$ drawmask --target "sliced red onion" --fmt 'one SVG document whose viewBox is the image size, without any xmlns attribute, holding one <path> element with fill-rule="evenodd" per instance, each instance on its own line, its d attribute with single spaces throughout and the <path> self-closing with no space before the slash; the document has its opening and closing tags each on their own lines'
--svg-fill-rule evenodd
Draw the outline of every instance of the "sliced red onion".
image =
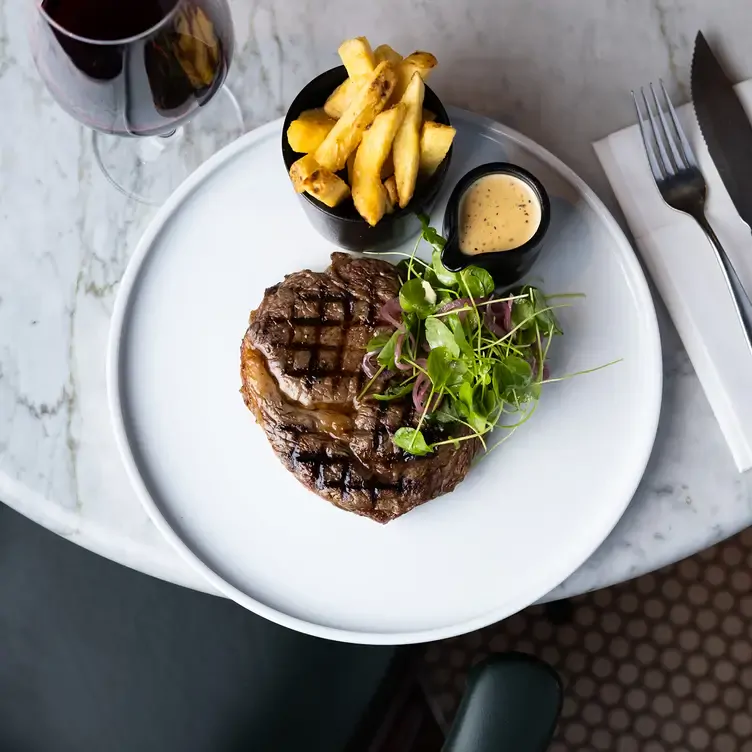
<svg viewBox="0 0 752 752">
<path fill-rule="evenodd" d="M 414 407 L 421 412 L 425 409 L 425 398 L 429 391 L 431 383 L 429 378 L 425 374 L 420 373 L 417 378 L 412 392 Z"/>
<path fill-rule="evenodd" d="M 398 370 L 405 371 L 412 370 L 412 365 L 400 362 L 401 361 L 402 349 L 404 342 L 405 335 L 402 333 L 397 336 L 395 343 L 394 354 L 395 365 Z"/>
<path fill-rule="evenodd" d="M 511 314 L 512 306 L 512 301 L 508 300 L 503 300 L 492 303 L 488 306 L 484 315 L 484 320 L 488 329 L 497 336 L 502 337 L 509 333 L 512 328 Z"/>
<path fill-rule="evenodd" d="M 472 308 L 475 301 L 475 305 L 488 301 L 488 297 L 481 297 L 474 300 L 470 298 L 466 297 L 464 298 L 459 298 L 443 305 L 437 312 L 440 313 L 445 313 L 458 308 Z M 462 310 L 457 313 L 460 321 L 464 322 L 469 310 Z"/>
<path fill-rule="evenodd" d="M 409 332 L 407 334 L 409 342 L 413 352 L 417 352 L 417 345 L 415 337 L 412 332 L 407 331 Z M 413 366 L 409 366 L 410 369 Z M 429 350 L 430 352 L 430 347 Z"/>
<path fill-rule="evenodd" d="M 401 328 L 402 326 L 401 307 L 399 298 L 394 298 L 386 302 L 381 308 L 379 312 L 379 318 L 397 328 Z"/>
<path fill-rule="evenodd" d="M 472 300 L 466 297 L 464 298 L 460 298 L 446 303 L 441 306 L 437 311 L 437 313 L 445 313 L 460 307 L 467 306 L 472 306 Z"/>
<path fill-rule="evenodd" d="M 362 369 L 368 379 L 373 378 L 377 372 L 379 368 L 378 362 L 376 361 L 376 357 L 380 351 L 376 350 L 365 353 L 362 362 Z"/>
<path fill-rule="evenodd" d="M 484 322 L 486 326 L 496 337 L 504 337 L 508 332 L 497 320 L 495 315 L 491 310 L 486 310 L 484 314 Z M 491 306 L 487 307 L 490 309 Z"/>
<path fill-rule="evenodd" d="M 512 309 L 513 303 L 510 299 L 502 303 L 503 308 L 502 311 L 502 324 L 507 331 L 511 331 L 512 327 Z"/>
<path fill-rule="evenodd" d="M 420 372 L 417 377 L 412 393 L 414 406 L 421 413 L 425 410 L 429 413 L 437 409 L 443 400 L 443 395 L 434 395 L 426 410 L 428 396 L 432 387 L 430 379 L 424 372 Z M 415 362 L 423 368 L 428 364 L 425 358 L 419 358 Z"/>
<path fill-rule="evenodd" d="M 511 330 L 512 326 L 511 314 L 512 310 L 512 300 L 500 300 L 489 305 L 488 307 L 492 312 L 495 318 L 501 319 L 500 324 L 505 328 L 507 332 Z"/>
</svg>

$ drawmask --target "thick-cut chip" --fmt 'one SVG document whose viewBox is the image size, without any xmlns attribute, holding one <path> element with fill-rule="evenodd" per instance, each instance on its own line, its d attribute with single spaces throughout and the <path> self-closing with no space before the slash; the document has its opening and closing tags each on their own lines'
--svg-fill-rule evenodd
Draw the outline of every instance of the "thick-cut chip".
<svg viewBox="0 0 752 752">
<path fill-rule="evenodd" d="M 355 81 L 372 73 L 377 64 L 375 59 L 374 54 L 368 41 L 365 37 L 357 37 L 343 42 L 338 49 L 338 53 L 347 71 L 349 78 Z"/>
<path fill-rule="evenodd" d="M 430 74 L 437 64 L 437 60 L 432 53 L 417 51 L 404 58 L 400 64 L 396 67 L 398 80 L 391 98 L 390 104 L 400 101 L 412 78 L 415 72 L 419 73 L 422 79 L 426 81 Z"/>
<path fill-rule="evenodd" d="M 374 52 L 374 56 L 377 63 L 384 61 L 388 61 L 394 65 L 396 65 L 403 60 L 402 56 L 387 44 L 383 44 L 378 46 Z"/>
<path fill-rule="evenodd" d="M 290 177 L 296 192 L 301 193 L 305 191 L 305 182 L 320 166 L 314 157 L 310 153 L 294 162 L 290 169 Z"/>
<path fill-rule="evenodd" d="M 444 159 L 451 146 L 457 130 L 450 126 L 433 122 L 424 122 L 421 133 L 420 144 L 420 172 L 426 175 L 432 175 Z"/>
<path fill-rule="evenodd" d="M 376 225 L 386 212 L 386 190 L 381 181 L 381 169 L 392 147 L 392 142 L 402 123 L 407 108 L 401 102 L 394 107 L 379 114 L 364 135 L 361 143 L 357 150 L 353 170 L 352 193 L 355 206 L 360 215 L 372 226 Z"/>
<path fill-rule="evenodd" d="M 295 152 L 307 154 L 316 150 L 334 125 L 336 121 L 325 113 L 323 109 L 315 109 L 302 112 L 296 120 L 292 121 L 287 131 L 288 143 Z"/>
<path fill-rule="evenodd" d="M 337 172 L 345 167 L 347 158 L 358 146 L 366 129 L 384 108 L 395 86 L 396 76 L 393 66 L 387 62 L 381 62 L 358 90 L 350 105 L 328 134 L 316 151 L 314 156 L 319 163 L 333 172 Z"/>
<path fill-rule="evenodd" d="M 394 213 L 395 205 L 390 196 L 387 190 L 385 185 L 383 185 L 383 191 L 385 199 L 385 214 L 390 214 Z"/>
<path fill-rule="evenodd" d="M 334 90 L 325 103 L 324 110 L 332 118 L 339 119 L 351 103 L 360 86 L 362 86 L 373 72 L 377 64 L 374 54 L 365 36 L 348 40 L 341 45 L 338 51 L 349 76 L 343 83 Z"/>
<path fill-rule="evenodd" d="M 394 164 L 393 159 L 391 151 L 387 158 L 382 167 L 381 175 L 382 180 L 386 180 L 388 177 L 393 176 L 394 172 Z"/>
<path fill-rule="evenodd" d="M 388 205 L 391 205 L 392 209 L 398 204 L 398 196 L 395 176 L 393 175 L 384 181 L 384 185 L 387 195 L 387 201 Z"/>
<path fill-rule="evenodd" d="M 324 167 L 319 167 L 304 181 L 303 186 L 305 191 L 326 205 L 333 208 L 350 195 L 350 188 L 342 179 Z"/>
<path fill-rule="evenodd" d="M 352 186 L 353 180 L 353 171 L 355 159 L 357 153 L 357 149 L 351 153 L 347 160 L 346 164 L 347 174 L 347 178 L 348 184 Z"/>
<path fill-rule="evenodd" d="M 419 72 L 425 82 L 437 63 L 436 59 L 431 53 L 423 52 L 415 52 L 404 59 L 388 45 L 380 45 L 374 53 L 377 64 L 384 61 L 391 62 L 395 67 L 398 77 L 398 82 L 388 104 L 390 106 L 400 100 L 414 72 Z M 331 93 L 323 108 L 329 116 L 335 119 L 339 119 L 350 104 L 358 88 L 362 84 L 362 80 L 348 78 Z M 424 120 L 435 120 L 435 114 L 425 110 Z"/>
<path fill-rule="evenodd" d="M 417 180 L 420 157 L 420 131 L 424 90 L 423 80 L 419 74 L 415 73 L 401 101 L 406 107 L 404 118 L 400 127 L 394 139 L 393 148 L 393 156 L 395 175 L 400 207 L 404 208 L 412 198 Z"/>
<path fill-rule="evenodd" d="M 358 89 L 358 83 L 352 79 L 348 78 L 334 90 L 325 103 L 323 108 L 327 115 L 336 120 L 340 118 L 345 111 L 349 106 Z"/>
</svg>

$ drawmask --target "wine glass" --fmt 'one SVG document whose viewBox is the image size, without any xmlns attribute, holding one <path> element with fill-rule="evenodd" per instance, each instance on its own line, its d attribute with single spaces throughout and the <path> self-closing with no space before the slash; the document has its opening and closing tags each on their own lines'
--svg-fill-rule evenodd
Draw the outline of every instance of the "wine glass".
<svg viewBox="0 0 752 752">
<path fill-rule="evenodd" d="M 226 0 L 35 0 L 31 29 L 32 53 L 41 76 L 60 106 L 78 121 L 92 129 L 94 153 L 107 179 L 121 192 L 144 203 L 159 204 L 206 158 L 244 132 L 242 113 L 234 96 L 224 84 L 232 56 L 234 41 L 231 14 Z"/>
</svg>

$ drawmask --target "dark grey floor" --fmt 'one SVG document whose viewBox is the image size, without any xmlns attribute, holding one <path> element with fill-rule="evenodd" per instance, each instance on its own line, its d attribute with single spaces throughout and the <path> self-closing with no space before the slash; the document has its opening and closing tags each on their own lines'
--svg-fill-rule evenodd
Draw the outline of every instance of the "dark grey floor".
<svg viewBox="0 0 752 752">
<path fill-rule="evenodd" d="M 342 749 L 393 656 L 392 649 L 342 645 L 299 635 L 270 623 L 229 602 L 158 581 L 108 561 L 50 533 L 0 504 L 0 752 L 230 752 L 250 750 L 257 752 L 335 752 Z"/>
</svg>

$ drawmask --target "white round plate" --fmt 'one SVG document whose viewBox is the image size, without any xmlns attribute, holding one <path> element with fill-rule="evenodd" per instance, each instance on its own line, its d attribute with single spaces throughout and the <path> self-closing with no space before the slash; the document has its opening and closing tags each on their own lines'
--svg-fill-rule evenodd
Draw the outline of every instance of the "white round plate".
<svg viewBox="0 0 752 752">
<path fill-rule="evenodd" d="M 605 538 L 625 510 L 642 475 L 653 444 L 659 412 L 662 382 L 659 336 L 650 292 L 628 241 L 601 202 L 573 172 L 532 141 L 485 118 L 453 108 L 451 117 L 458 130 L 452 166 L 432 222 L 441 229 L 444 201 L 461 174 L 485 161 L 514 161 L 536 174 L 551 193 L 553 214 L 547 247 L 532 276 L 548 293 L 585 292 L 559 315 L 565 332 L 552 349 L 552 374 L 562 375 L 622 358 L 618 365 L 544 387 L 537 413 L 504 445 L 477 464 L 454 492 L 428 503 L 385 526 L 335 508 L 299 483 L 280 463 L 239 395 L 239 348 L 250 310 L 260 303 L 265 289 L 299 268 L 324 269 L 334 248 L 311 229 L 285 174 L 280 152 L 281 119 L 247 134 L 212 158 L 184 183 L 157 214 L 136 249 L 121 285 L 113 317 L 108 358 L 108 388 L 115 432 L 132 483 L 156 526 L 218 591 L 275 622 L 313 635 L 350 642 L 395 644 L 433 640 L 471 631 L 502 619 L 542 597 L 582 564 Z"/>
</svg>

